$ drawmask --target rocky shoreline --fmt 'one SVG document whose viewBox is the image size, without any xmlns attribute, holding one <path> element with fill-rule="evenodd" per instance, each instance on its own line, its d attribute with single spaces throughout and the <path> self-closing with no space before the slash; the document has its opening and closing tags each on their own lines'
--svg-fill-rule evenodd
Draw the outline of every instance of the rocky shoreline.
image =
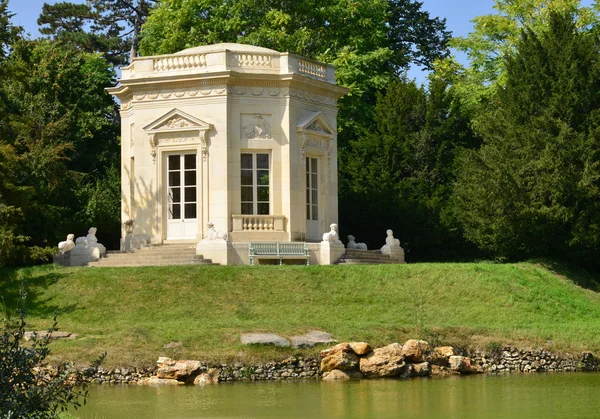
<svg viewBox="0 0 600 419">
<path fill-rule="evenodd" d="M 461 351 L 449 346 L 432 348 L 427 342 L 411 339 L 403 344 L 395 343 L 379 348 L 371 348 L 366 342 L 344 342 L 322 351 L 320 358 L 290 357 L 281 361 L 249 365 L 241 363 L 211 364 L 193 360 L 174 360 L 163 357 L 159 358 L 156 367 L 144 368 L 87 368 L 84 372 L 88 382 L 102 384 L 169 384 L 173 385 L 194 384 L 198 385 L 245 381 L 312 380 L 321 379 L 326 381 L 384 377 L 391 378 L 404 378 L 487 373 L 575 372 L 600 370 L 600 360 L 589 351 L 578 355 L 552 353 L 544 349 L 521 350 L 508 346 L 492 351 Z"/>
</svg>

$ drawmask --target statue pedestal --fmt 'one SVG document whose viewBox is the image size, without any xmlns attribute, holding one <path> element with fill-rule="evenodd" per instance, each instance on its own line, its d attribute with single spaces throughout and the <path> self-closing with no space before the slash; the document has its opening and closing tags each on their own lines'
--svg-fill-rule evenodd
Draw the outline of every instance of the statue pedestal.
<svg viewBox="0 0 600 419">
<path fill-rule="evenodd" d="M 331 265 L 337 262 L 344 254 L 346 250 L 344 246 L 341 242 L 336 242 L 322 241 L 320 244 L 320 265 Z"/>
<path fill-rule="evenodd" d="M 205 239 L 198 242 L 196 249 L 196 255 L 202 255 L 206 259 L 211 259 L 213 263 L 218 263 L 222 265 L 228 265 L 228 261 L 230 260 L 230 253 L 234 251 L 233 247 L 230 242 L 222 239 L 209 240 Z"/>
<path fill-rule="evenodd" d="M 97 243 L 93 245 L 77 244 L 71 251 L 54 255 L 53 260 L 54 264 L 65 266 L 85 266 L 90 262 L 96 261 L 106 253 L 106 249 L 102 244 Z"/>
<path fill-rule="evenodd" d="M 388 245 L 381 247 L 381 252 L 382 254 L 390 256 L 391 260 L 397 263 L 405 263 L 405 257 L 404 250 L 399 246 L 386 246 Z"/>
</svg>

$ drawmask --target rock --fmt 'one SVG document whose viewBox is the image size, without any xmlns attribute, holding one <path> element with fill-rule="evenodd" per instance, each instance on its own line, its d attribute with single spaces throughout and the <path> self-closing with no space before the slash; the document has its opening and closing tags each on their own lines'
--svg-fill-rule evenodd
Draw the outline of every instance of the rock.
<svg viewBox="0 0 600 419">
<path fill-rule="evenodd" d="M 52 331 L 50 335 L 50 339 L 75 339 L 79 335 L 69 332 Z M 49 331 L 31 331 L 29 332 L 25 332 L 23 337 L 25 341 L 29 341 L 33 339 L 35 333 L 39 339 L 44 339 L 49 335 Z"/>
<path fill-rule="evenodd" d="M 199 385 L 218 384 L 219 376 L 222 370 L 215 368 L 211 368 L 205 373 L 198 375 L 195 379 L 193 383 L 195 385 Z"/>
<path fill-rule="evenodd" d="M 338 381 L 354 379 L 362 379 L 362 374 L 356 371 L 349 371 L 333 370 L 324 374 L 323 373 L 322 381 Z"/>
<path fill-rule="evenodd" d="M 456 371 L 454 371 L 449 368 L 441 366 L 435 365 L 430 365 L 431 371 L 431 375 L 434 376 L 445 376 L 456 375 L 460 375 L 460 373 Z"/>
<path fill-rule="evenodd" d="M 348 344 L 350 347 L 354 352 L 355 353 L 360 356 L 364 355 L 372 351 L 372 349 L 368 343 L 362 342 L 351 342 Z"/>
<path fill-rule="evenodd" d="M 303 335 L 291 337 L 292 346 L 295 348 L 310 347 L 320 344 L 326 344 L 334 342 L 332 335 L 326 332 L 314 330 Z"/>
<path fill-rule="evenodd" d="M 320 354 L 322 358 L 326 357 L 330 355 L 341 351 L 342 352 L 353 352 L 352 348 L 351 347 L 348 342 L 344 342 L 338 344 L 331 348 L 326 349 L 321 351 Z"/>
<path fill-rule="evenodd" d="M 245 345 L 259 344 L 268 345 L 274 345 L 280 347 L 290 347 L 290 342 L 286 339 L 276 334 L 262 333 L 243 333 L 240 335 L 241 339 L 241 343 Z"/>
<path fill-rule="evenodd" d="M 429 363 L 427 362 L 421 362 L 423 363 L 412 364 L 414 369 L 414 372 L 415 376 L 422 377 L 431 375 L 431 368 Z"/>
<path fill-rule="evenodd" d="M 410 339 L 404 344 L 402 348 L 403 354 L 408 362 L 421 362 L 425 361 L 426 356 L 431 352 L 431 348 L 429 344 L 425 341 L 421 340 Z"/>
<path fill-rule="evenodd" d="M 476 373 L 483 372 L 479 366 L 473 364 L 469 357 L 457 356 L 450 356 L 449 359 L 449 365 L 450 369 L 458 372 L 466 374 L 471 373 Z"/>
<path fill-rule="evenodd" d="M 453 347 L 449 346 L 445 346 L 441 347 L 436 347 L 434 350 L 435 353 L 443 357 L 448 357 L 457 355 L 456 352 Z"/>
<path fill-rule="evenodd" d="M 400 378 L 411 378 L 416 376 L 415 370 L 413 364 L 405 364 L 402 368 L 399 375 Z"/>
<path fill-rule="evenodd" d="M 340 350 L 341 351 L 334 352 L 327 356 L 322 359 L 320 367 L 321 372 L 328 372 L 334 370 L 342 370 L 346 371 L 358 369 L 359 365 L 359 359 L 357 355 L 352 352 L 347 352 Z"/>
<path fill-rule="evenodd" d="M 360 372 L 366 377 L 393 377 L 400 374 L 405 364 L 402 346 L 398 343 L 394 343 L 384 347 L 375 349 L 360 359 Z"/>
<path fill-rule="evenodd" d="M 185 380 L 189 378 L 200 370 L 201 365 L 200 361 L 188 360 L 173 361 L 167 358 L 166 359 L 170 361 L 160 362 L 164 358 L 160 358 L 157 363 L 159 367 L 156 372 L 156 377 L 160 379 L 166 379 Z"/>
<path fill-rule="evenodd" d="M 185 384 L 183 382 L 172 379 L 163 379 L 153 376 L 154 377 L 145 378 L 138 380 L 138 384 L 141 385 L 181 385 Z"/>
<path fill-rule="evenodd" d="M 170 341 L 170 342 L 164 345 L 163 348 L 168 349 L 170 349 L 180 347 L 183 345 L 182 342 L 178 341 Z"/>
</svg>

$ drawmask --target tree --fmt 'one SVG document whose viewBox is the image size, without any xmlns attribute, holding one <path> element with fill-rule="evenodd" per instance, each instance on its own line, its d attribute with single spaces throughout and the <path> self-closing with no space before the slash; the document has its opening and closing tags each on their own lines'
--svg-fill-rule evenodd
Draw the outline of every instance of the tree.
<svg viewBox="0 0 600 419">
<path fill-rule="evenodd" d="M 385 93 L 379 95 L 375 109 L 374 129 L 363 132 L 357 140 L 352 142 L 347 154 L 348 174 L 340 196 L 340 226 L 352 226 L 352 234 L 369 243 L 372 248 L 380 246 L 383 240 L 382 232 L 392 227 L 413 260 L 436 260 L 454 258 L 466 253 L 464 240 L 444 224 L 444 213 L 455 176 L 455 157 L 460 149 L 476 147 L 478 139 L 469 128 L 469 120 L 465 118 L 457 104 L 452 101 L 452 91 L 439 79 L 431 81 L 428 91 L 412 82 L 402 78 L 391 83 Z M 360 201 L 360 212 L 356 207 Z"/>
<path fill-rule="evenodd" d="M 79 4 L 67 2 L 61 2 L 54 4 L 45 3 L 38 21 L 41 33 L 54 39 L 72 43 L 87 52 L 100 52 L 108 60 L 114 64 L 122 64 L 126 62 L 129 54 L 129 61 L 137 55 L 140 30 L 146 19 L 155 0 L 88 0 L 86 4 Z"/>
<path fill-rule="evenodd" d="M 6 101 L 6 112 L 0 122 L 4 128 L 0 138 L 0 159 L 6 162 L 6 172 L 0 184 L 0 200 L 8 207 L 12 207 L 21 214 L 20 222 L 13 226 L 14 236 L 27 237 L 26 245 L 52 246 L 73 230 L 83 230 L 101 220 L 89 217 L 89 212 L 83 211 L 94 191 L 90 186 L 103 181 L 118 164 L 119 145 L 114 104 L 103 89 L 113 84 L 114 74 L 108 63 L 96 54 L 84 53 L 70 45 L 44 40 L 20 40 L 11 46 L 11 53 L 3 65 L 7 76 L 0 81 L 0 89 Z M 105 230 L 119 231 L 119 214 L 112 202 L 120 200 L 119 193 L 111 193 L 110 199 L 105 196 L 105 204 L 111 211 L 111 222 L 105 225 Z M 115 187 L 105 189 L 114 192 Z M 18 260 L 7 263 L 23 263 Z"/>
<path fill-rule="evenodd" d="M 495 92 L 496 98 L 490 110 L 481 118 L 480 129 L 484 142 L 480 150 L 464 152 L 453 201 L 455 211 L 468 239 L 483 249 L 511 259 L 546 256 L 598 266 L 596 257 L 600 243 L 600 72 L 599 40 L 592 29 L 578 27 L 575 15 L 550 13 L 548 28 L 539 31 L 525 27 L 514 53 L 505 56 L 506 81 Z"/>
<path fill-rule="evenodd" d="M 470 64 L 466 69 L 453 57 L 446 58 L 436 64 L 437 75 L 449 81 L 454 87 L 456 95 L 476 118 L 480 112 L 484 112 L 494 93 L 496 84 L 504 85 L 506 80 L 505 63 L 504 58 L 508 53 L 513 53 L 521 35 L 521 30 L 525 27 L 536 34 L 548 27 L 550 13 L 573 13 L 576 18 L 576 25 L 581 28 L 598 24 L 598 4 L 593 7 L 580 7 L 580 0 L 495 0 L 496 13 L 477 17 L 473 20 L 475 29 L 466 37 L 457 37 L 450 40 L 449 45 L 457 50 L 466 54 Z"/>
<path fill-rule="evenodd" d="M 411 62 L 418 62 L 429 68 L 434 59 L 447 55 L 445 44 L 450 35 L 445 29 L 445 21 L 430 17 L 428 13 L 421 10 L 421 3 L 411 0 L 313 0 L 291 1 L 267 0 L 164 0 L 153 10 L 143 28 L 140 51 L 146 55 L 171 53 L 194 46 L 224 42 L 246 43 L 289 52 L 336 65 L 338 83 L 351 89 L 349 96 L 340 100 L 339 143 L 344 148 L 356 134 L 359 127 L 369 123 L 375 101 L 375 93 L 385 88 L 393 76 L 407 69 Z"/>
</svg>

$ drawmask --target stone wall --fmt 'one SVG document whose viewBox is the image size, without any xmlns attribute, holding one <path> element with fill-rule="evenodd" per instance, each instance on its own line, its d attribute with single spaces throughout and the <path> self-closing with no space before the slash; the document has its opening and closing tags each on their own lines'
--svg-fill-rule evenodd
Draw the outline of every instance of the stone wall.
<svg viewBox="0 0 600 419">
<path fill-rule="evenodd" d="M 579 356 L 575 356 L 568 354 L 556 354 L 543 349 L 531 350 L 521 350 L 511 347 L 505 347 L 500 350 L 489 352 L 473 351 L 470 356 L 474 363 L 482 368 L 485 372 L 564 372 L 587 371 L 599 371 L 600 361 L 590 352 L 584 352 Z"/>
<path fill-rule="evenodd" d="M 262 364 L 211 364 L 198 361 L 175 361 L 168 358 L 160 358 L 156 367 L 144 368 L 122 368 L 108 369 L 101 367 L 83 371 L 89 378 L 89 382 L 103 384 L 196 384 L 219 383 L 239 381 L 296 380 L 316 379 L 327 375 L 334 367 L 325 374 L 322 368 L 322 360 L 331 355 L 331 350 L 324 350 L 322 358 L 313 358 L 291 357 L 281 361 Z M 452 366 L 452 362 L 469 362 L 470 366 L 464 372 L 508 373 L 600 371 L 600 359 L 596 358 L 589 352 L 584 352 L 580 356 L 552 353 L 544 349 L 530 350 L 520 350 L 513 347 L 505 347 L 495 351 L 468 351 L 456 356 L 450 356 L 457 352 L 449 347 L 441 347 L 431 351 L 430 355 L 423 354 L 411 361 L 405 362 L 408 367 L 398 365 L 398 377 L 409 377 L 423 375 L 447 375 L 453 371 L 460 374 L 465 365 Z M 393 344 L 377 349 L 387 357 L 393 345 L 399 345 L 398 350 L 404 347 L 404 354 L 397 352 L 404 362 L 409 345 Z M 424 370 L 429 372 L 418 372 L 423 368 L 425 363 L 431 364 Z M 357 357 L 366 358 L 370 354 L 366 353 Z M 442 359 L 447 358 L 448 363 Z"/>
</svg>

